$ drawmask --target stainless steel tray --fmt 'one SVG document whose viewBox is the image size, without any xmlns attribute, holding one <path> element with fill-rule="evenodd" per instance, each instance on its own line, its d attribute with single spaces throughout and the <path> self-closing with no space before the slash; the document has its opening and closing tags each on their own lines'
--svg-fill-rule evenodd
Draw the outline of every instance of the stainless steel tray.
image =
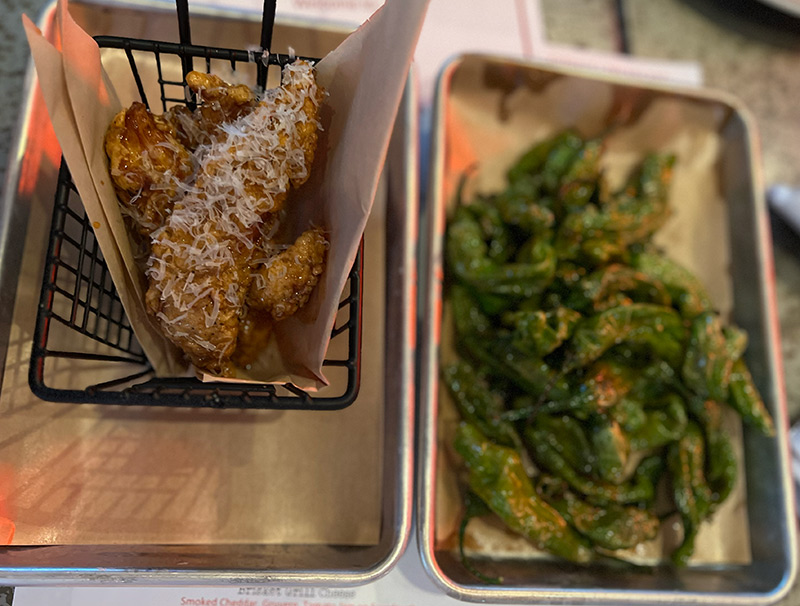
<svg viewBox="0 0 800 606">
<path fill-rule="evenodd" d="M 379 577 L 391 569 L 405 549 L 410 527 L 412 506 L 414 311 L 417 217 L 416 102 L 410 78 L 397 120 L 381 185 L 365 238 L 363 363 L 360 393 L 354 404 L 341 412 L 166 410 L 42 402 L 27 387 L 26 370 L 60 155 L 43 103 L 35 91 L 32 67 L 27 78 L 27 97 L 0 215 L 0 353 L 3 359 L 0 393 L 0 477 L 5 505 L 0 514 L 16 523 L 16 535 L 11 546 L 0 548 L 0 584 L 148 583 L 238 584 L 273 583 L 362 584 Z M 149 5 L 94 5 L 75 1 L 69 7 L 75 19 L 88 33 L 177 41 L 176 15 Z M 260 22 L 242 15 L 198 10 L 191 17 L 194 43 L 235 49 L 259 39 Z M 274 48 L 293 47 L 300 55 L 323 56 L 346 36 L 346 32 L 300 23 L 275 23 Z M 39 25 L 45 31 L 53 25 L 55 5 L 46 10 Z M 303 456 L 309 448 L 325 456 Z"/>
<path fill-rule="evenodd" d="M 418 540 L 423 562 L 433 580 L 448 594 L 466 601 L 536 603 L 650 603 L 767 604 L 785 596 L 796 576 L 794 503 L 788 460 L 786 407 L 780 356 L 768 220 L 763 198 L 763 185 L 752 119 L 736 100 L 714 93 L 666 88 L 582 72 L 470 54 L 453 60 L 440 74 L 433 120 L 430 193 L 425 214 L 425 248 L 421 273 L 420 398 L 417 492 Z M 679 250 L 691 266 L 698 265 L 722 294 L 733 320 L 747 330 L 750 337 L 748 360 L 759 387 L 776 421 L 778 434 L 774 441 L 746 430 L 742 439 L 746 480 L 740 504 L 741 526 L 718 528 L 715 535 L 720 543 L 749 533 L 749 548 L 735 561 L 726 560 L 725 552 L 682 570 L 660 565 L 648 573 L 594 567 L 576 568 L 548 559 L 533 559 L 507 552 L 490 562 L 489 574 L 505 577 L 504 586 L 483 585 L 464 570 L 453 547 L 437 539 L 437 528 L 452 527 L 457 512 L 446 508 L 442 490 L 447 457 L 439 433 L 440 409 L 438 388 L 440 346 L 445 329 L 442 324 L 443 237 L 448 206 L 452 201 L 455 183 L 465 168 L 483 162 L 494 162 L 502 153 L 513 158 L 483 126 L 489 114 L 518 151 L 544 136 L 543 126 L 580 124 L 601 133 L 614 117 L 616 128 L 641 127 L 642 116 L 659 102 L 673 112 L 705 116 L 717 146 L 705 180 L 717 195 L 717 202 L 677 211 L 695 218 L 671 233 Z M 650 119 L 654 139 L 670 137 L 669 126 L 656 133 L 661 122 Z M 519 94 L 538 95 L 536 104 L 523 106 Z M 515 121 L 518 111 L 529 113 L 524 125 Z M 639 155 L 646 150 L 632 146 L 625 151 Z M 501 159 L 495 167 L 500 175 L 503 165 Z"/>
</svg>

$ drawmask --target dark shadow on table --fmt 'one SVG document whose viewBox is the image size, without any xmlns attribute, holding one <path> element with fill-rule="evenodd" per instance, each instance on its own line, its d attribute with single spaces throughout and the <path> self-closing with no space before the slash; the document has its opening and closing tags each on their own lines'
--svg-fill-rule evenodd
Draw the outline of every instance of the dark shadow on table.
<svg viewBox="0 0 800 606">
<path fill-rule="evenodd" d="M 722 26 L 747 38 L 778 47 L 800 48 L 800 1 L 798 5 L 798 15 L 793 15 L 756 0 L 680 0 L 687 6 Z"/>
</svg>

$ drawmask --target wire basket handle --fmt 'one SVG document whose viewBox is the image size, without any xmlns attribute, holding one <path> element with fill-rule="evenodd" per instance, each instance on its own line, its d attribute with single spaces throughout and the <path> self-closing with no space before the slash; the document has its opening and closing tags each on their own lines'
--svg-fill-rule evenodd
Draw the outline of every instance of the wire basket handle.
<svg viewBox="0 0 800 606">
<path fill-rule="evenodd" d="M 262 14 L 262 24 L 261 29 L 260 44 L 262 52 L 262 57 L 259 57 L 257 65 L 257 85 L 262 91 L 266 86 L 268 65 L 263 59 L 263 53 L 271 53 L 272 39 L 276 10 L 277 0 L 264 0 Z"/>
<path fill-rule="evenodd" d="M 191 32 L 189 16 L 188 0 L 176 0 L 177 13 L 178 19 L 179 40 L 181 45 L 188 46 L 192 45 L 191 38 Z M 184 80 L 187 75 L 192 69 L 192 59 L 189 55 L 185 54 L 181 57 Z"/>
<path fill-rule="evenodd" d="M 260 39 L 260 48 L 263 53 L 271 53 L 272 40 L 277 0 L 263 0 L 262 21 Z M 179 40 L 181 45 L 192 46 L 189 15 L 188 0 L 176 0 L 177 15 L 178 19 Z M 257 85 L 263 89 L 266 84 L 268 64 L 262 58 L 258 56 L 257 71 Z M 185 54 L 182 58 L 182 69 L 184 78 L 192 69 L 192 58 Z"/>
</svg>

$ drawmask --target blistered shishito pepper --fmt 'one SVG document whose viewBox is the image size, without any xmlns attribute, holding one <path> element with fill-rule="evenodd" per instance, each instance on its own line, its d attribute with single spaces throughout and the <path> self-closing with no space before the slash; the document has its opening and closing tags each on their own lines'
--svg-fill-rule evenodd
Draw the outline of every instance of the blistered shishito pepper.
<svg viewBox="0 0 800 606">
<path fill-rule="evenodd" d="M 664 223 L 669 215 L 668 202 L 668 192 L 672 177 L 672 171 L 675 160 L 674 156 L 663 154 L 650 154 L 645 157 L 637 174 L 633 175 L 624 189 L 613 197 L 603 209 L 614 219 L 610 228 L 619 233 L 627 244 L 645 241 Z"/>
<path fill-rule="evenodd" d="M 612 235 L 605 235 L 605 236 L 593 238 L 588 238 L 583 241 L 581 247 L 581 258 L 587 263 L 591 265 L 598 265 L 622 258 L 627 253 L 627 245 Z"/>
<path fill-rule="evenodd" d="M 538 415 L 535 420 L 537 429 L 548 434 L 548 441 L 571 468 L 584 475 L 590 475 L 596 467 L 596 457 L 585 429 L 577 419 L 567 415 Z"/>
<path fill-rule="evenodd" d="M 712 312 L 703 312 L 692 321 L 682 372 L 683 382 L 701 398 L 708 398 L 718 401 L 725 401 L 728 396 L 728 388 L 734 362 L 742 352 L 731 352 L 718 316 Z"/>
<path fill-rule="evenodd" d="M 495 374 L 508 380 L 530 395 L 538 397 L 544 395 L 556 399 L 564 399 L 571 390 L 566 380 L 543 361 L 524 354 L 515 349 L 510 336 L 500 337 L 489 332 L 469 331 L 470 318 L 478 318 L 478 322 L 485 320 L 487 316 L 482 316 L 477 308 L 466 303 L 474 313 L 461 309 L 461 315 L 456 317 L 456 324 L 459 337 L 459 344 L 468 352 L 471 357 L 485 365 Z M 456 297 L 454 288 L 453 304 L 454 314 L 456 314 Z M 462 303 L 469 300 L 469 294 L 461 298 Z M 459 324 L 466 328 L 458 329 Z"/>
<path fill-rule="evenodd" d="M 601 207 L 589 204 L 579 210 L 567 214 L 559 226 L 556 237 L 556 248 L 560 258 L 571 259 L 585 258 L 592 263 L 603 263 L 620 255 L 632 244 L 646 242 L 658 228 L 662 226 L 668 216 L 667 194 L 675 158 L 667 155 L 651 154 L 646 157 L 639 172 L 632 176 L 625 188 L 604 202 Z"/>
<path fill-rule="evenodd" d="M 602 150 L 602 140 L 594 139 L 586 142 L 574 158 L 571 165 L 562 178 L 558 194 L 559 206 L 562 213 L 569 212 L 582 208 L 589 202 L 595 192 L 599 178 L 600 170 L 599 164 Z"/>
<path fill-rule="evenodd" d="M 712 504 L 715 506 L 725 501 L 735 485 L 737 477 L 738 464 L 732 443 L 722 425 L 722 406 L 718 403 L 711 400 L 702 400 L 697 398 L 689 401 L 689 409 L 694 417 L 702 427 L 705 436 L 707 453 L 706 462 L 706 477 L 711 493 Z"/>
<path fill-rule="evenodd" d="M 540 358 L 550 353 L 562 344 L 572 333 L 580 317 L 580 313 L 566 307 L 557 307 L 546 312 L 542 310 L 528 311 L 517 311 L 508 313 L 503 316 L 504 322 L 512 327 L 513 343 L 516 348 L 535 357 Z"/>
<path fill-rule="evenodd" d="M 570 465 L 554 444 L 552 436 L 540 428 L 532 426 L 525 429 L 524 438 L 537 463 L 552 474 L 562 478 L 573 489 L 585 495 L 594 502 L 599 504 L 613 502 L 622 504 L 643 503 L 651 502 L 654 497 L 656 480 L 661 470 L 661 460 L 659 456 L 648 457 L 640 463 L 630 481 L 619 485 L 592 479 L 580 473 Z"/>
<path fill-rule="evenodd" d="M 505 410 L 504 395 L 491 389 L 484 374 L 465 361 L 459 361 L 443 368 L 442 376 L 463 419 L 473 424 L 489 438 L 501 445 L 522 449 L 522 442 L 512 423 L 504 420 L 502 414 Z"/>
<path fill-rule="evenodd" d="M 552 210 L 538 199 L 538 194 L 533 190 L 534 184 L 525 182 L 515 186 L 511 186 L 496 197 L 494 201 L 500 215 L 506 224 L 519 229 L 525 235 L 549 238 L 550 232 L 555 222 L 555 216 Z"/>
<path fill-rule="evenodd" d="M 570 341 L 571 346 L 570 357 L 566 364 L 568 370 L 585 366 L 596 360 L 610 348 L 623 342 L 640 345 L 646 345 L 658 356 L 673 366 L 679 364 L 682 358 L 686 331 L 678 313 L 671 308 L 647 303 L 637 303 L 613 308 L 581 320 Z"/>
<path fill-rule="evenodd" d="M 487 246 L 487 255 L 491 263 L 502 264 L 508 261 L 514 250 L 507 225 L 493 201 L 483 198 L 479 198 L 463 208 L 472 215 L 479 225 Z"/>
<path fill-rule="evenodd" d="M 489 294 L 517 298 L 526 298 L 542 291 L 552 279 L 556 264 L 555 253 L 552 247 L 544 240 L 538 241 L 524 252 L 522 260 L 518 262 L 496 263 L 489 258 L 489 248 L 479 221 L 465 206 L 458 208 L 448 228 L 446 250 L 448 266 L 456 277 L 478 291 Z"/>
<path fill-rule="evenodd" d="M 543 178 L 543 186 L 546 191 L 556 194 L 569 169 L 578 157 L 584 144 L 580 136 L 571 131 L 566 131 L 557 136 L 553 146 L 549 152 L 541 170 L 541 174 Z"/>
<path fill-rule="evenodd" d="M 634 369 L 611 359 L 600 359 L 592 364 L 586 371 L 581 380 L 580 384 L 574 388 L 571 395 L 565 399 L 558 399 L 552 398 L 542 405 L 541 412 L 548 413 L 565 412 L 573 415 L 584 421 L 599 411 L 612 408 L 617 402 L 628 394 L 634 386 L 637 373 Z"/>
<path fill-rule="evenodd" d="M 559 137 L 554 137 L 546 139 L 534 145 L 523 154 L 507 172 L 507 176 L 508 182 L 512 185 L 520 181 L 528 180 L 531 176 L 537 175 L 544 164 L 553 148 L 561 142 L 566 135 Z"/>
<path fill-rule="evenodd" d="M 537 547 L 571 561 L 584 563 L 592 560 L 593 554 L 588 543 L 569 526 L 561 515 L 538 495 L 526 473 L 519 454 L 512 449 L 494 444 L 483 436 L 476 427 L 463 422 L 458 429 L 455 444 L 455 448 L 465 461 L 468 471 L 470 489 L 483 500 L 494 513 L 513 531 L 527 538 Z"/>
<path fill-rule="evenodd" d="M 460 205 L 455 211 L 448 225 L 446 239 L 446 251 L 448 270 L 461 280 L 469 281 L 473 276 L 480 275 L 493 271 L 494 265 L 489 258 L 489 248 L 485 240 L 484 234 L 478 221 L 466 206 Z"/>
<path fill-rule="evenodd" d="M 631 445 L 634 450 L 648 450 L 657 448 L 678 440 L 686 431 L 688 420 L 684 403 L 681 397 L 675 394 L 670 394 L 664 398 L 663 408 L 650 409 L 645 411 L 645 422 L 639 429 L 630 435 Z"/>
<path fill-rule="evenodd" d="M 651 303 L 666 306 L 671 306 L 671 298 L 664 285 L 643 273 L 623 264 L 615 263 L 597 269 L 581 281 L 579 289 L 575 291 L 575 296 L 567 302 L 577 309 L 590 308 L 599 311 L 615 306 L 614 302 L 618 301 L 620 295 L 625 295 L 630 302 Z"/>
<path fill-rule="evenodd" d="M 491 321 L 481 310 L 466 288 L 457 285 L 449 289 L 459 346 L 466 350 L 471 357 L 488 367 L 492 372 L 509 380 L 528 393 L 537 396 L 547 393 L 552 397 L 558 399 L 564 398 L 570 390 L 566 380 L 540 359 L 533 358 L 518 351 L 513 345 L 511 336 L 500 336 L 492 328 Z"/>
<path fill-rule="evenodd" d="M 652 278 L 660 281 L 666 288 L 683 317 L 690 319 L 706 311 L 712 311 L 713 306 L 705 288 L 694 274 L 676 262 L 661 254 L 650 252 L 641 252 L 633 257 L 633 266 Z"/>
<path fill-rule="evenodd" d="M 689 423 L 686 433 L 679 441 L 671 444 L 667 452 L 667 464 L 671 476 L 674 500 L 682 520 L 684 537 L 681 544 L 672 554 L 673 561 L 678 565 L 685 565 L 694 551 L 694 542 L 701 523 L 709 515 L 713 497 L 705 476 L 705 444 L 701 430 L 695 423 Z"/>
<path fill-rule="evenodd" d="M 739 359 L 733 366 L 729 387 L 730 393 L 727 401 L 730 406 L 740 414 L 745 423 L 758 429 L 767 436 L 775 436 L 775 430 L 774 423 L 754 383 L 751 375 L 743 359 Z"/>
<path fill-rule="evenodd" d="M 605 415 L 595 415 L 591 423 L 591 441 L 596 461 L 596 468 L 601 480 L 615 484 L 621 484 L 625 479 L 625 475 L 631 451 L 631 443 L 630 438 L 623 430 L 618 422 Z"/>
<path fill-rule="evenodd" d="M 592 504 L 568 492 L 558 498 L 551 498 L 547 501 L 580 533 L 587 537 L 595 546 L 610 550 L 630 549 L 657 536 L 660 525 L 658 517 L 646 510 L 633 506 L 625 506 L 613 503 L 600 506 Z"/>
<path fill-rule="evenodd" d="M 602 211 L 592 204 L 587 204 L 584 208 L 568 213 L 559 224 L 554 240 L 554 245 L 560 260 L 586 261 L 593 264 L 603 263 L 622 254 L 626 249 L 627 243 L 617 237 L 613 232 L 608 232 L 611 221 L 610 215 Z"/>
</svg>

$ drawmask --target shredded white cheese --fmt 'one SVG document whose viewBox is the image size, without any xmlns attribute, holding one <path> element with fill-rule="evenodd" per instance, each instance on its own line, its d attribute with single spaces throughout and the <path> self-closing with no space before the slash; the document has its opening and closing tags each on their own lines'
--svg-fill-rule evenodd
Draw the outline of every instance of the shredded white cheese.
<svg viewBox="0 0 800 606">
<path fill-rule="evenodd" d="M 245 288 L 241 281 L 251 279 L 251 269 L 239 273 L 242 254 L 252 255 L 259 234 L 266 243 L 275 233 L 277 221 L 264 222 L 265 215 L 273 210 L 290 187 L 292 180 L 303 179 L 309 174 L 298 126 L 311 119 L 303 109 L 309 98 L 316 108 L 318 96 L 312 65 L 299 61 L 284 67 L 282 87 L 267 92 L 255 109 L 221 128 L 219 138 L 208 145 L 199 146 L 194 155 L 197 168 L 195 183 L 179 183 L 178 189 L 181 193 L 163 227 L 152 234 L 153 252 L 148 262 L 147 276 L 160 292 L 160 300 L 173 312 L 156 314 L 169 334 L 191 338 L 198 346 L 211 350 L 215 347 L 192 330 L 182 330 L 180 324 L 195 305 L 201 304 L 206 328 L 212 327 L 219 317 L 221 305 L 242 307 Z M 257 254 L 266 262 L 275 251 L 268 249 Z M 206 302 L 210 298 L 210 309 Z"/>
</svg>

